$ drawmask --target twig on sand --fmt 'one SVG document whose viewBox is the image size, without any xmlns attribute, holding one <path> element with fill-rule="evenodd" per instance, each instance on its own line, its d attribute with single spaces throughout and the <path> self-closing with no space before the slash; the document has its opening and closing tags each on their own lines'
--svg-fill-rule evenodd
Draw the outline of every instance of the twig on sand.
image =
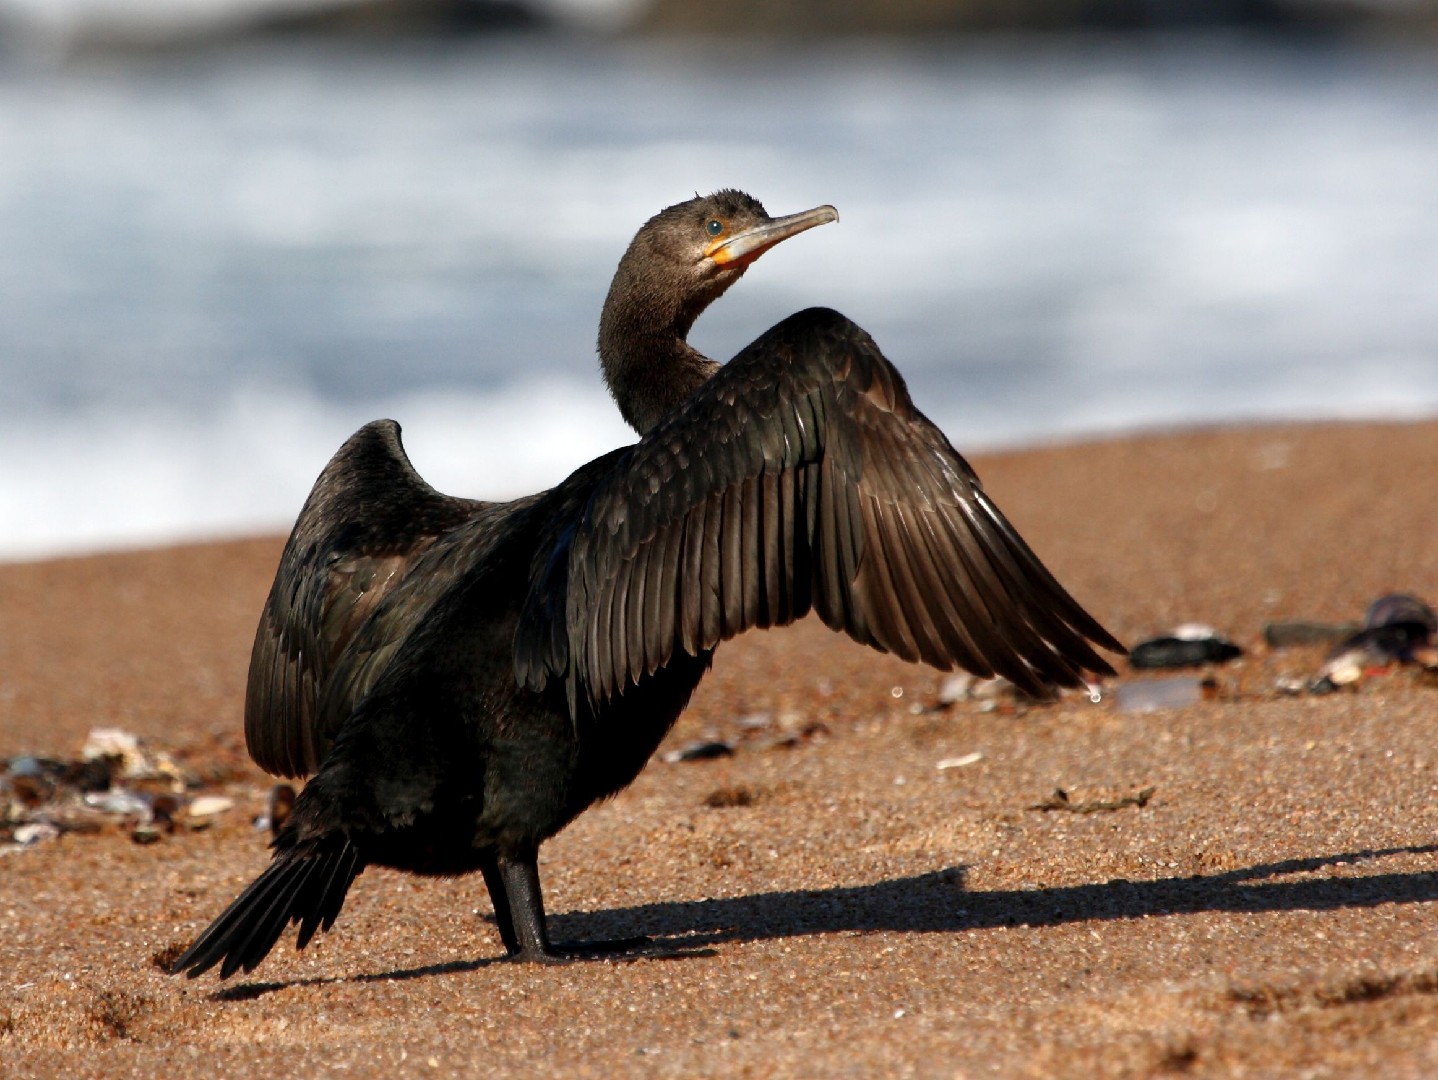
<svg viewBox="0 0 1438 1080">
<path fill-rule="evenodd" d="M 1067 792 L 1062 789 L 1055 789 L 1054 794 L 1042 801 L 1026 809 L 1040 811 L 1066 811 L 1076 813 L 1111 812 L 1131 806 L 1144 807 L 1157 789 L 1153 786 L 1149 786 L 1132 795 L 1109 800 L 1092 800 L 1081 802 L 1072 801 Z"/>
</svg>

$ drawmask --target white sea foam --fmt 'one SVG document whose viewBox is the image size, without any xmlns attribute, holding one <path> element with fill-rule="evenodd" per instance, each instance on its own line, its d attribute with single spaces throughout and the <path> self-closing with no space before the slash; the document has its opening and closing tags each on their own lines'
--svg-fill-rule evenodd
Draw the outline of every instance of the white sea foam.
<svg viewBox="0 0 1438 1080">
<path fill-rule="evenodd" d="M 0 558 L 11 560 L 240 535 L 287 531 L 318 472 L 345 437 L 367 420 L 385 416 L 400 420 L 406 449 L 419 473 L 440 490 L 473 498 L 504 499 L 548 488 L 584 462 L 635 439 L 601 387 L 545 379 L 489 393 L 432 393 L 343 408 L 285 387 L 252 388 L 206 413 L 70 415 L 12 429 L 0 442 L 7 466 L 0 484 Z M 1425 357 L 1380 357 L 1346 370 L 1328 370 L 1304 393 L 1236 402 L 1213 394 L 1199 402 L 1179 388 L 1145 394 L 1140 408 L 1123 387 L 1093 387 L 1069 400 L 1015 401 L 1007 409 L 955 395 L 926 404 L 933 417 L 965 453 L 1110 434 L 1117 431 L 1206 423 L 1330 419 L 1415 419 L 1438 415 L 1438 386 L 1426 397 L 1414 397 L 1410 387 L 1433 382 L 1432 361 Z"/>
<path fill-rule="evenodd" d="M 431 394 L 342 408 L 289 388 L 251 388 L 206 413 L 69 416 L 9 432 L 2 442 L 7 474 L 0 486 L 0 520 L 7 523 L 0 554 L 11 559 L 288 529 L 320 469 L 343 440 L 364 422 L 385 415 L 400 421 L 407 453 L 421 475 L 440 490 L 476 498 L 505 499 L 550 487 L 583 462 L 635 439 L 603 391 L 543 379 L 515 385 L 493 394 Z"/>
</svg>

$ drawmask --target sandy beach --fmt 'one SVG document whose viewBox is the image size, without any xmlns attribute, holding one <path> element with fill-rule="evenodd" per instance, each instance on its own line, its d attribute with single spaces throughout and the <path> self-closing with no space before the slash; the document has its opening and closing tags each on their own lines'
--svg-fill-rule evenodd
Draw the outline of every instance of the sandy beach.
<svg viewBox="0 0 1438 1080">
<path fill-rule="evenodd" d="M 1247 651 L 1215 671 L 1216 697 L 1180 709 L 1143 713 L 1073 695 L 1050 707 L 938 701 L 944 675 L 857 647 L 813 622 L 728 643 L 665 750 L 712 738 L 733 743 L 731 757 L 650 764 L 628 791 L 586 814 L 541 851 L 551 924 L 560 938 L 650 934 L 655 944 L 637 957 L 542 967 L 505 963 L 481 879 L 423 880 L 372 868 L 357 881 L 335 928 L 300 954 L 285 940 L 251 976 L 178 980 L 160 970 L 267 863 L 266 833 L 253 827 L 271 782 L 244 755 L 240 716 L 250 640 L 283 540 L 277 537 L 0 566 L 0 755 L 76 756 L 92 728 L 119 727 L 166 751 L 235 807 L 208 827 L 137 844 L 123 825 L 50 839 L 0 855 L 0 1073 L 10 1077 L 449 1076 L 1420 1077 L 1438 1075 L 1438 684 L 1405 668 L 1328 696 L 1278 694 L 1278 680 L 1312 675 L 1324 647 L 1266 648 L 1262 628 L 1276 619 L 1356 620 L 1375 596 L 1406 590 L 1438 602 L 1438 421 L 1203 430 L 973 457 L 987 489 L 1076 598 L 1130 643 L 1193 619 L 1211 624 Z M 1117 685 L 1156 677 L 1121 665 Z"/>
</svg>

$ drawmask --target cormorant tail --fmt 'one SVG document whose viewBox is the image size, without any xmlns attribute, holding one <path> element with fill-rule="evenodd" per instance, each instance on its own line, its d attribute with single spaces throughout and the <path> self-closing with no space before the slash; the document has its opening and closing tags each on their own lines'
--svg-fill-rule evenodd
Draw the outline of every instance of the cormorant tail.
<svg viewBox="0 0 1438 1080">
<path fill-rule="evenodd" d="M 296 947 L 303 950 L 318 929 L 329 930 L 340 910 L 350 885 L 364 867 L 356 848 L 346 837 L 335 832 L 313 844 L 281 848 L 267 868 L 228 906 L 173 964 L 169 972 L 195 978 L 219 963 L 222 980 L 240 969 L 250 972 L 263 960 L 290 923 L 301 923 Z"/>
</svg>

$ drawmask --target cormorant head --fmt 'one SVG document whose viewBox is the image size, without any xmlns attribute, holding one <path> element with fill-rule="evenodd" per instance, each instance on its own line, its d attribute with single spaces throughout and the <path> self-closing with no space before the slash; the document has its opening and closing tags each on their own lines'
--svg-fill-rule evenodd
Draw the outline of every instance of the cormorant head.
<svg viewBox="0 0 1438 1080">
<path fill-rule="evenodd" d="M 601 314 L 598 347 L 605 378 L 626 420 L 642 434 L 678 406 L 719 367 L 687 344 L 687 336 L 697 317 L 735 281 L 753 261 L 774 245 L 814 226 L 837 220 L 837 212 L 830 206 L 772 219 L 757 200 L 737 190 L 723 190 L 671 206 L 654 216 L 639 230 L 619 263 Z"/>
<path fill-rule="evenodd" d="M 638 233 L 629 255 L 637 255 L 656 269 L 663 264 L 684 290 L 707 304 L 734 282 L 759 256 L 780 242 L 810 228 L 839 219 L 836 209 L 828 205 L 773 219 L 758 200 L 740 190 L 724 189 L 707 196 L 701 196 L 669 207 L 653 217 Z"/>
</svg>

